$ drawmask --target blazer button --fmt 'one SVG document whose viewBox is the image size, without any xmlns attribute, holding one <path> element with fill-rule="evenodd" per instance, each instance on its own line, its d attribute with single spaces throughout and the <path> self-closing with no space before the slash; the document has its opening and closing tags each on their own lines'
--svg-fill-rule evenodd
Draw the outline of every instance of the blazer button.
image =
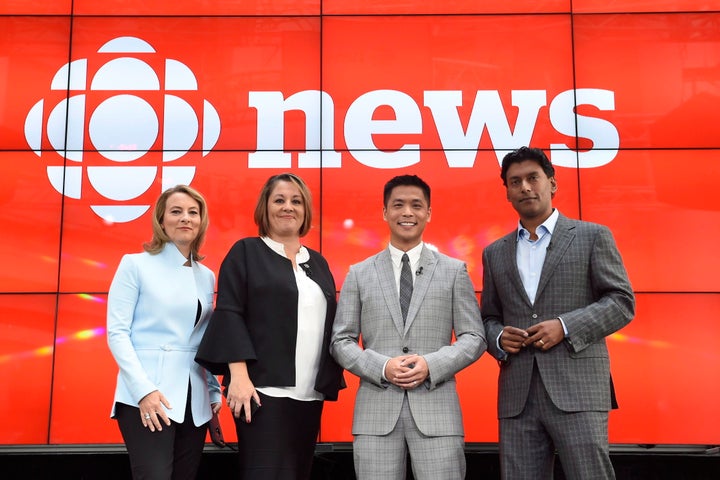
<svg viewBox="0 0 720 480">
<path fill-rule="evenodd" d="M 534 319 L 538 318 L 538 316 L 535 312 L 534 314 L 533 312 L 532 317 Z"/>
<path fill-rule="evenodd" d="M 402 350 L 403 353 L 407 353 L 409 352 L 409 348 L 407 347 L 403 347 Z"/>
</svg>

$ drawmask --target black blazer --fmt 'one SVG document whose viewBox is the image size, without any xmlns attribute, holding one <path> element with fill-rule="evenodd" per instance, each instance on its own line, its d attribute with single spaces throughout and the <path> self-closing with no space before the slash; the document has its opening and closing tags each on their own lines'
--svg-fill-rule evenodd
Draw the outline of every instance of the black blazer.
<svg viewBox="0 0 720 480">
<path fill-rule="evenodd" d="M 229 384 L 229 362 L 246 361 L 251 380 L 255 385 L 282 387 L 295 385 L 295 357 L 297 334 L 297 314 L 298 293 L 291 261 L 270 249 L 260 237 L 249 237 L 236 242 L 222 262 L 218 280 L 218 293 L 216 307 L 197 352 L 196 361 L 216 375 L 225 375 L 224 384 Z M 320 364 L 314 388 L 329 400 L 337 400 L 339 389 L 344 388 L 342 369 L 329 354 L 329 345 L 336 308 L 336 292 L 334 280 L 325 259 L 316 251 L 309 249 L 310 260 L 301 265 L 311 279 L 317 283 L 325 294 L 327 305 Z"/>
</svg>

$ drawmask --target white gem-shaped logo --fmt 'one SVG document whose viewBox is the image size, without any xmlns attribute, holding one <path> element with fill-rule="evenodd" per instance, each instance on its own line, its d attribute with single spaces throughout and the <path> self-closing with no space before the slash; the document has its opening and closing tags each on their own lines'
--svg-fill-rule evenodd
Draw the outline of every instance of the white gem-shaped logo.
<svg viewBox="0 0 720 480">
<path fill-rule="evenodd" d="M 48 179 L 55 190 L 69 198 L 80 199 L 89 185 L 95 191 L 93 198 L 92 210 L 107 222 L 129 222 L 143 215 L 151 205 L 131 201 L 148 191 L 160 173 L 162 190 L 177 184 L 190 184 L 195 174 L 192 154 L 206 156 L 218 141 L 221 126 L 218 113 L 208 100 L 197 98 L 198 82 L 192 70 L 181 62 L 173 59 L 157 60 L 155 49 L 145 41 L 134 37 L 118 37 L 104 44 L 94 58 L 74 60 L 60 68 L 51 81 L 50 94 L 40 100 L 30 109 L 25 122 L 25 136 L 28 144 L 38 156 L 53 155 L 47 167 Z M 43 134 L 52 151 L 43 151 Z"/>
</svg>

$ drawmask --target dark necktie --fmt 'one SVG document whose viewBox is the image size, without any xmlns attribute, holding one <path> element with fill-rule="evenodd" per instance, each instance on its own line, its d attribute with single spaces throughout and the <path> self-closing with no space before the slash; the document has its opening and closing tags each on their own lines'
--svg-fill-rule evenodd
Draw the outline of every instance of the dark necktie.
<svg viewBox="0 0 720 480">
<path fill-rule="evenodd" d="M 402 257 L 402 268 L 401 268 L 399 296 L 400 303 L 403 320 L 405 322 L 407 315 L 413 290 L 413 286 L 411 270 L 408 256 L 405 252 Z"/>
</svg>

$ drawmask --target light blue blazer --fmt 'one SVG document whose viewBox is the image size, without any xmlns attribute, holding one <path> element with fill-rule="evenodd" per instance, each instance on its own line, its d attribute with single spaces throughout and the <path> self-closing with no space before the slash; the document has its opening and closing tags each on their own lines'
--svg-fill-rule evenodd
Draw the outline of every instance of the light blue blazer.
<svg viewBox="0 0 720 480">
<path fill-rule="evenodd" d="M 191 409 L 194 424 L 198 427 L 211 419 L 211 403 L 221 402 L 220 389 L 216 378 L 193 360 L 212 311 L 215 277 L 210 269 L 194 261 L 191 268 L 183 266 L 186 260 L 173 243 L 168 243 L 158 255 L 152 255 L 146 252 L 126 255 L 122 258 L 109 290 L 107 314 L 107 334 L 109 347 L 119 367 L 119 371 L 111 416 L 115 416 L 115 402 L 137 407 L 143 397 L 157 389 L 168 399 L 172 408 L 166 410 L 168 417 L 179 424 L 184 421 L 189 381 L 192 389 Z M 195 324 L 199 299 L 202 311 L 199 321 Z"/>
</svg>

